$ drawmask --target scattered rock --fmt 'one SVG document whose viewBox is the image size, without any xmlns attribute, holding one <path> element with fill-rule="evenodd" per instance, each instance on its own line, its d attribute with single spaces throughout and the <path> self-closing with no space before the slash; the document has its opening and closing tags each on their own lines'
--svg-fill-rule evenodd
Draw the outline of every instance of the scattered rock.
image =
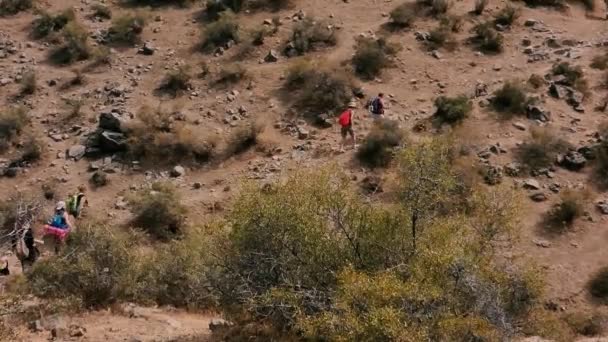
<svg viewBox="0 0 608 342">
<path fill-rule="evenodd" d="M 73 145 L 68 149 L 67 154 L 68 158 L 73 159 L 77 161 L 83 158 L 85 154 L 86 150 L 86 146 L 82 145 Z"/>
<path fill-rule="evenodd" d="M 524 181 L 523 186 L 526 189 L 535 190 L 539 190 L 541 187 L 540 183 L 537 180 L 533 179 L 528 179 Z"/>
<path fill-rule="evenodd" d="M 219 319 L 215 318 L 217 319 L 212 319 L 209 324 L 209 329 L 213 332 L 233 326 L 233 323 L 222 319 Z"/>
<path fill-rule="evenodd" d="M 484 177 L 484 181 L 489 185 L 496 185 L 501 183 L 503 178 L 503 168 L 499 166 L 488 166 L 485 171 Z"/>
<path fill-rule="evenodd" d="M 526 131 L 527 127 L 523 123 L 519 122 L 515 122 L 514 121 L 513 126 L 519 130 L 524 131 Z"/>
<path fill-rule="evenodd" d="M 540 247 L 547 248 L 551 247 L 551 242 L 550 242 L 546 240 L 539 239 L 535 239 L 531 241 L 536 245 Z"/>
<path fill-rule="evenodd" d="M 99 117 L 99 122 L 98 127 L 103 130 L 106 130 L 116 132 L 122 132 L 123 120 L 117 113 L 113 112 L 102 112 Z"/>
<path fill-rule="evenodd" d="M 608 198 L 607 200 L 603 200 L 598 202 L 597 205 L 598 210 L 604 215 L 608 215 Z"/>
<path fill-rule="evenodd" d="M 145 55 L 152 55 L 155 53 L 156 49 L 151 42 L 145 42 L 143 46 L 138 50 L 138 53 Z"/>
<path fill-rule="evenodd" d="M 577 171 L 583 169 L 586 164 L 586 160 L 584 156 L 580 153 L 576 151 L 568 151 L 565 155 L 561 156 L 561 155 L 557 157 L 558 164 L 569 170 L 573 171 Z"/>
<path fill-rule="evenodd" d="M 110 131 L 103 131 L 99 136 L 99 146 L 103 152 L 109 153 L 121 151 L 126 150 L 127 146 L 127 140 L 124 134 Z"/>
<path fill-rule="evenodd" d="M 274 50 L 270 50 L 264 59 L 265 62 L 269 63 L 273 63 L 278 61 L 278 53 Z"/>
<path fill-rule="evenodd" d="M 537 192 L 530 195 L 530 199 L 536 202 L 542 202 L 547 200 L 547 197 L 545 193 L 541 192 Z"/>
<path fill-rule="evenodd" d="M 175 178 L 184 176 L 186 172 L 184 167 L 183 167 L 179 165 L 173 168 L 170 173 L 171 177 L 175 177 Z"/>
</svg>

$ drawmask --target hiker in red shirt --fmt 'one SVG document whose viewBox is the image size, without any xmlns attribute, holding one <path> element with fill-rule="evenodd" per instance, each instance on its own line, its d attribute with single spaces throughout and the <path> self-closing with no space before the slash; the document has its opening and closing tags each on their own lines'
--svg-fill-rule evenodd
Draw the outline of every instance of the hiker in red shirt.
<svg viewBox="0 0 608 342">
<path fill-rule="evenodd" d="M 343 151 L 345 146 L 346 140 L 348 135 L 350 135 L 352 139 L 353 148 L 357 147 L 356 146 L 356 139 L 354 131 L 352 127 L 354 114 L 354 108 L 356 108 L 356 102 L 350 102 L 348 107 L 339 117 L 338 121 L 341 127 L 341 134 L 342 138 L 341 147 L 341 151 Z"/>
</svg>

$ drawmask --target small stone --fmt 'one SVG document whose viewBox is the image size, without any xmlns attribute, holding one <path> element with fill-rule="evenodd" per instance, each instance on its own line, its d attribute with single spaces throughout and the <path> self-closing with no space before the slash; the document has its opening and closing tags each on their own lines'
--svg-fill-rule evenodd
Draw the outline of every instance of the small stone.
<svg viewBox="0 0 608 342">
<path fill-rule="evenodd" d="M 514 121 L 513 126 L 519 130 L 524 131 L 526 131 L 527 127 L 523 123 L 519 122 L 515 122 Z"/>
<path fill-rule="evenodd" d="M 551 242 L 550 242 L 546 240 L 539 239 L 535 239 L 531 241 L 536 245 L 540 247 L 547 248 L 551 247 Z"/>
<path fill-rule="evenodd" d="M 270 50 L 266 56 L 265 55 L 264 61 L 268 63 L 273 63 L 278 61 L 278 52 L 277 54 L 276 50 Z"/>
<path fill-rule="evenodd" d="M 547 200 L 547 197 L 545 193 L 541 192 L 537 192 L 533 194 L 530 197 L 533 201 L 538 202 L 542 202 Z"/>
<path fill-rule="evenodd" d="M 184 167 L 177 165 L 179 166 L 175 166 L 171 171 L 170 175 L 175 178 L 184 176 L 186 172 Z"/>
<path fill-rule="evenodd" d="M 523 187 L 526 189 L 534 190 L 538 190 L 541 188 L 540 184 L 537 180 L 533 179 L 528 179 L 524 181 Z"/>
<path fill-rule="evenodd" d="M 83 145 L 75 145 L 69 148 L 67 153 L 68 157 L 77 161 L 84 157 L 86 151 L 86 147 Z"/>
</svg>

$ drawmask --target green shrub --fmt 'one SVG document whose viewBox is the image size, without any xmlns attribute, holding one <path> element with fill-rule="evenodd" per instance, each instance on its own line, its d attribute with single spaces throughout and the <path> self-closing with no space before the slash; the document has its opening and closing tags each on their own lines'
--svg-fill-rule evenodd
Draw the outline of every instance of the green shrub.
<svg viewBox="0 0 608 342">
<path fill-rule="evenodd" d="M 548 129 L 539 129 L 541 128 L 531 130 L 530 138 L 523 143 L 516 151 L 516 157 L 528 170 L 533 171 L 549 167 L 555 163 L 557 155 L 561 153 L 565 153 L 571 146 L 568 142 L 565 141 Z"/>
<path fill-rule="evenodd" d="M 137 265 L 132 248 L 134 239 L 119 232 L 109 232 L 105 226 L 96 224 L 82 224 L 77 231 L 70 234 L 65 247 L 60 255 L 39 261 L 28 275 L 30 287 L 37 296 L 47 298 L 66 298 L 72 296 L 80 300 L 84 307 L 103 307 L 116 302 L 125 296 L 125 292 L 132 282 L 132 271 Z"/>
<path fill-rule="evenodd" d="M 38 17 L 32 23 L 32 36 L 37 39 L 43 38 L 54 32 L 61 31 L 67 24 L 75 19 L 75 15 L 73 9 L 69 8 L 61 12 L 56 15 L 53 15 L 42 10 Z"/>
<path fill-rule="evenodd" d="M 17 14 L 17 13 L 31 9 L 34 5 L 34 0 L 0 0 L 0 16 L 4 16 Z"/>
<path fill-rule="evenodd" d="M 473 13 L 478 16 L 482 14 L 486 7 L 489 1 L 490 0 L 475 0 L 475 4 L 474 6 Z"/>
<path fill-rule="evenodd" d="M 176 190 L 170 183 L 154 183 L 150 189 L 142 190 L 131 202 L 134 216 L 131 222 L 133 226 L 142 229 L 155 238 L 160 240 L 167 241 L 178 237 L 184 234 L 184 230 L 186 226 L 185 222 L 187 210 L 182 204 L 181 199 Z"/>
<path fill-rule="evenodd" d="M 329 28 L 328 22 L 323 21 L 319 21 L 311 17 L 307 17 L 294 25 L 290 40 L 286 49 L 287 54 L 292 48 L 297 54 L 302 55 L 319 47 L 325 47 L 337 45 L 337 37 L 333 28 Z"/>
<path fill-rule="evenodd" d="M 241 154 L 257 144 L 258 142 L 258 135 L 263 131 L 263 126 L 255 123 L 248 123 L 237 128 L 231 133 L 227 140 L 223 155 L 224 155 L 224 158 L 229 158 L 235 155 Z"/>
<path fill-rule="evenodd" d="M 390 26 L 397 28 L 406 28 L 411 27 L 418 14 L 415 6 L 410 3 L 405 2 L 393 9 L 389 14 L 390 18 Z"/>
<path fill-rule="evenodd" d="M 475 35 L 472 39 L 473 43 L 477 45 L 480 50 L 489 53 L 499 53 L 503 51 L 503 36 L 494 29 L 491 22 L 477 24 L 474 29 Z"/>
<path fill-rule="evenodd" d="M 545 228 L 549 231 L 555 233 L 559 233 L 564 231 L 571 227 L 576 219 L 583 215 L 584 211 L 585 202 L 587 198 L 587 194 L 586 193 L 569 190 L 570 191 L 564 191 L 560 196 L 560 201 L 549 210 L 545 218 Z"/>
<path fill-rule="evenodd" d="M 168 93 L 175 97 L 181 93 L 186 91 L 190 89 L 192 76 L 190 70 L 190 65 L 183 65 L 174 70 L 169 71 L 163 80 L 159 88 L 160 91 Z"/>
<path fill-rule="evenodd" d="M 454 124 L 458 124 L 468 117 L 472 109 L 472 104 L 466 95 L 462 95 L 455 97 L 447 97 L 443 96 L 439 97 L 435 100 L 435 105 L 437 109 L 434 116 L 440 123 Z"/>
<path fill-rule="evenodd" d="M 104 19 L 111 19 L 112 17 L 112 12 L 110 8 L 104 5 L 100 4 L 93 4 L 91 8 L 93 12 L 91 16 L 91 17 L 95 18 Z"/>
<path fill-rule="evenodd" d="M 381 121 L 375 123 L 372 129 L 358 148 L 356 156 L 363 164 L 369 167 L 386 167 L 393 158 L 394 148 L 400 145 L 404 137 L 404 133 L 399 127 L 398 122 L 386 119 L 382 119 Z"/>
<path fill-rule="evenodd" d="M 14 138 L 21 133 L 25 126 L 30 120 L 24 107 L 10 107 L 0 112 L 0 152 L 1 152 L 7 149 Z"/>
<path fill-rule="evenodd" d="M 383 38 L 376 40 L 369 38 L 359 38 L 357 42 L 355 53 L 351 61 L 358 75 L 366 79 L 372 79 L 380 74 L 382 70 L 391 65 L 391 56 L 394 56 L 399 50 L 399 45 L 388 43 Z"/>
<path fill-rule="evenodd" d="M 235 16 L 232 12 L 228 11 L 221 14 L 218 20 L 207 25 L 204 29 L 201 46 L 204 51 L 210 51 L 216 48 L 225 46 L 229 41 L 238 42 L 239 40 L 239 24 Z"/>
<path fill-rule="evenodd" d="M 608 69 L 608 53 L 604 53 L 606 54 L 595 56 L 594 56 L 590 67 L 601 70 L 605 70 Z"/>
<path fill-rule="evenodd" d="M 494 22 L 499 25 L 506 26 L 510 26 L 516 21 L 520 14 L 520 12 L 518 8 L 508 5 L 500 10 L 494 17 Z"/>
<path fill-rule="evenodd" d="M 21 85 L 20 93 L 23 95 L 30 95 L 35 93 L 36 92 L 37 84 L 36 72 L 32 69 L 31 69 L 24 72 L 20 81 L 20 87 Z"/>
<path fill-rule="evenodd" d="M 208 162 L 214 156 L 215 143 L 211 140 L 198 136 L 182 125 L 173 124 L 171 114 L 160 109 L 155 110 L 145 106 L 139 110 L 135 120 L 129 125 L 127 134 L 128 138 L 128 153 L 130 157 L 141 161 L 145 164 L 156 165 L 174 165 L 178 163 L 192 164 L 196 165 Z"/>
<path fill-rule="evenodd" d="M 285 83 L 285 89 L 289 94 L 289 99 L 294 102 L 295 106 L 306 114 L 315 117 L 321 114 L 337 114 L 346 107 L 352 98 L 355 85 L 352 79 L 345 73 L 341 71 L 325 69 L 317 65 L 305 62 L 300 62 L 291 67 L 288 71 Z"/>
<path fill-rule="evenodd" d="M 140 36 L 146 24 L 146 21 L 143 15 L 139 14 L 127 14 L 113 20 L 112 25 L 109 29 L 107 37 L 108 41 L 112 43 L 133 45 L 140 41 Z"/>
<path fill-rule="evenodd" d="M 588 284 L 588 289 L 591 295 L 595 298 L 604 301 L 608 299 L 608 267 L 604 267 L 598 271 L 592 278 Z"/>
<path fill-rule="evenodd" d="M 62 31 L 62 44 L 58 47 L 52 50 L 50 56 L 51 61 L 58 64 L 69 64 L 78 61 L 87 59 L 91 54 L 91 49 L 88 43 L 88 32 L 75 21 L 71 21 L 66 25 Z"/>
<path fill-rule="evenodd" d="M 532 101 L 527 95 L 523 87 L 515 82 L 507 82 L 499 89 L 494 92 L 491 102 L 494 109 L 500 113 L 508 116 L 511 115 L 522 115 L 526 113 L 526 108 Z"/>
</svg>

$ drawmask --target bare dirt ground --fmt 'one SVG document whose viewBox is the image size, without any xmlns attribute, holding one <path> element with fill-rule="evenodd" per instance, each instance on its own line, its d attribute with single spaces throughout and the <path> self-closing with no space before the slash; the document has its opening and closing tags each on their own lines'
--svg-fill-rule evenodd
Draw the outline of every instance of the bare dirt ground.
<svg viewBox="0 0 608 342">
<path fill-rule="evenodd" d="M 87 63 L 78 63 L 70 67 L 57 67 L 46 62 L 47 45 L 28 36 L 34 13 L 24 13 L 0 19 L 0 39 L 15 42 L 17 52 L 0 60 L 0 77 L 11 80 L 25 68 L 35 68 L 38 80 L 38 93 L 23 100 L 31 109 L 32 123 L 30 128 L 47 146 L 42 161 L 13 178 L 0 178 L 0 193 L 2 197 L 21 191 L 40 191 L 42 184 L 54 179 L 59 182 L 58 195 L 62 197 L 88 181 L 90 160 L 73 161 L 65 158 L 66 148 L 81 143 L 83 135 L 95 128 L 99 112 L 117 107 L 132 115 L 143 105 L 179 110 L 195 134 L 223 139 L 233 130 L 229 111 L 245 105 L 248 118 L 237 118 L 236 124 L 252 118 L 266 125 L 261 142 L 280 148 L 271 156 L 253 150 L 223 163 L 187 170 L 185 176 L 171 180 L 177 184 L 190 211 L 189 221 L 201 222 L 227 208 L 242 179 L 273 180 L 293 170 L 336 163 L 360 179 L 368 173 L 353 161 L 353 150 L 338 154 L 339 133 L 336 127 L 323 130 L 311 127 L 309 139 L 299 140 L 297 134 L 278 129 L 288 109 L 279 93 L 285 69 L 295 61 L 281 56 L 277 63 L 260 63 L 270 49 L 280 50 L 292 27 L 291 16 L 299 10 L 329 20 L 339 27 L 339 44 L 335 47 L 309 54 L 306 58 L 338 64 L 349 59 L 357 36 L 378 31 L 397 1 L 363 0 L 296 0 L 296 7 L 279 13 L 284 22 L 277 34 L 256 50 L 255 56 L 242 61 L 252 75 L 252 87 L 246 82 L 224 90 L 210 86 L 206 80 L 195 79 L 190 93 L 175 99 L 153 95 L 167 68 L 186 63 L 195 67 L 203 62 L 209 63 L 214 73 L 223 63 L 234 60 L 231 49 L 220 58 L 192 51 L 200 36 L 200 24 L 196 19 L 201 10 L 198 6 L 184 9 L 169 7 L 149 10 L 150 19 L 141 40 L 152 42 L 158 51 L 152 56 L 139 55 L 136 48 L 115 48 L 112 67 L 85 74 L 86 84 L 65 90 L 47 85 L 52 80 L 60 84 L 73 76 L 72 70 Z M 585 113 L 577 113 L 563 101 L 550 98 L 544 89 L 539 92 L 552 116 L 551 126 L 565 139 L 578 146 L 589 141 L 607 115 L 593 110 L 608 94 L 606 90 L 598 88 L 600 72 L 589 68 L 590 60 L 603 50 L 597 45 L 608 40 L 608 22 L 591 17 L 574 4 L 567 12 L 523 7 L 519 23 L 505 33 L 505 52 L 495 56 L 479 54 L 464 42 L 477 18 L 466 13 L 473 8 L 473 0 L 455 1 L 451 12 L 465 16 L 464 28 L 457 35 L 460 45 L 454 52 L 440 51 L 440 58 L 433 58 L 415 36 L 414 31 L 428 31 L 437 25 L 435 20 L 421 18 L 413 29 L 391 34 L 389 38 L 405 47 L 396 58 L 396 66 L 375 81 L 362 83 L 368 96 L 383 91 L 389 95 L 388 117 L 397 120 L 408 129 L 433 113 L 433 99 L 439 95 L 472 94 L 477 83 L 487 83 L 490 93 L 507 80 L 526 79 L 533 73 L 545 75 L 556 61 L 565 60 L 583 67 L 594 94 L 585 104 Z M 522 237 L 512 258 L 524 258 L 540 265 L 546 270 L 547 300 L 556 303 L 565 310 L 603 309 L 588 298 L 584 287 L 590 276 L 606 263 L 608 256 L 608 217 L 596 211 L 594 202 L 608 197 L 589 184 L 589 171 L 574 172 L 557 168 L 552 179 L 542 176 L 537 178 L 549 199 L 541 204 L 527 200 L 521 219 Z M 144 308 L 141 317 L 131 318 L 106 312 L 97 312 L 65 319 L 86 328 L 86 341 L 161 341 L 191 334 L 205 334 L 209 316 Z M 129 216 L 128 211 L 115 208 L 117 199 L 154 180 L 167 178 L 167 169 L 135 170 L 129 165 L 114 163 L 111 168 L 110 185 L 88 191 L 90 206 L 86 215 L 98 217 L 111 226 L 121 227 Z M 513 126 L 513 121 L 499 121 L 491 110 L 477 104 L 472 115 L 455 134 L 471 142 L 478 152 L 498 143 L 507 153 L 490 156 L 493 165 L 512 162 L 514 148 L 529 136 L 529 128 L 537 124 L 525 119 L 519 119 L 527 128 L 523 131 Z M 582 185 L 593 190 L 586 218 L 577 222 L 572 231 L 559 237 L 545 236 L 538 227 L 541 217 L 559 197 L 546 189 L 552 183 L 559 183 L 564 187 Z M 53 12 L 73 6 L 80 22 L 91 32 L 108 27 L 110 21 L 94 22 L 87 18 L 91 10 L 88 1 L 63 0 L 40 3 L 41 7 Z M 85 98 L 84 117 L 76 122 L 62 123 L 57 119 L 64 111 L 62 98 L 79 97 Z M 539 45 L 547 51 L 548 59 L 530 63 L 521 42 L 528 38 L 533 46 Z M 250 30 L 260 26 L 272 13 L 240 14 L 241 27 Z M 12 104 L 20 86 L 12 81 L 0 88 L 2 107 Z M 371 125 L 371 119 L 361 105 L 357 112 L 355 131 L 362 138 Z M 568 54 L 558 54 L 546 45 L 547 38 L 575 41 Z M 41 341 L 48 339 L 48 333 L 31 333 L 24 328 L 22 341 Z M 105 89 L 111 83 L 125 89 L 119 100 L 109 98 Z M 508 2 L 491 0 L 486 16 L 495 13 Z M 531 18 L 542 24 L 546 31 L 540 32 L 522 24 Z M 115 15 L 132 10 L 110 3 Z M 506 177 L 504 181 L 520 186 L 522 179 Z M 600 17 L 604 10 L 600 3 L 593 16 Z M 234 90 L 239 92 L 234 98 L 227 96 Z M 52 208 L 52 202 L 47 202 L 47 214 Z M 19 267 L 10 259 L 16 274 Z M 425 134 L 410 132 L 412 138 Z M 194 189 L 193 183 L 201 183 L 200 189 Z"/>
</svg>

